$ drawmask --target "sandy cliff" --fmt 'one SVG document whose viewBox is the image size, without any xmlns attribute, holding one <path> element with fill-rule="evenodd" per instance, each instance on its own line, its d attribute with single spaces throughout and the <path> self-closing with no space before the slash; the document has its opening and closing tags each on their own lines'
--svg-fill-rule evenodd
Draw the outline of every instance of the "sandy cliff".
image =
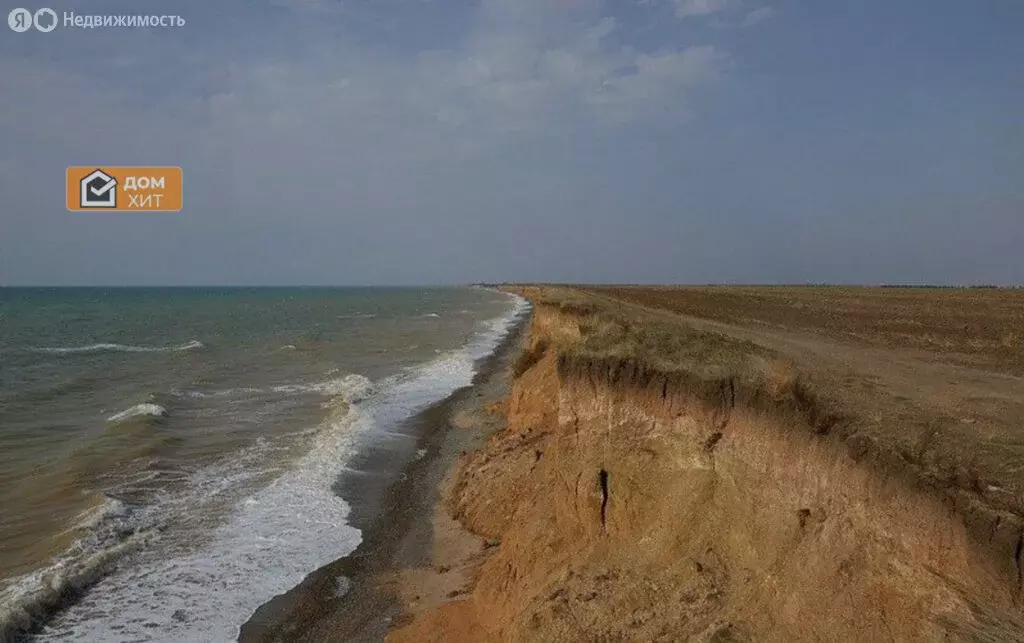
<svg viewBox="0 0 1024 643">
<path fill-rule="evenodd" d="M 394 640 L 580 641 L 585 640 L 1020 640 L 1021 518 L 1012 508 L 993 506 L 971 490 L 971 482 L 938 484 L 870 439 L 871 409 L 853 409 L 816 392 L 796 365 L 759 348 L 705 334 L 675 337 L 603 309 L 528 290 L 535 303 L 528 348 L 520 359 L 507 408 L 507 427 L 495 433 L 484 448 L 460 460 L 447 507 L 468 529 L 495 544 L 477 569 L 470 592 L 448 604 L 421 613 L 390 636 Z M 673 350 L 644 350 L 644 342 L 681 341 Z"/>
</svg>

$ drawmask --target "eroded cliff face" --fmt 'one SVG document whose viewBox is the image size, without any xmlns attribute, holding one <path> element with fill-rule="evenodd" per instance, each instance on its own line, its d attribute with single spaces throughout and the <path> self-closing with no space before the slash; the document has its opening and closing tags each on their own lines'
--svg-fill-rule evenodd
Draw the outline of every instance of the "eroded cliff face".
<svg viewBox="0 0 1024 643">
<path fill-rule="evenodd" d="M 470 598 L 418 617 L 411 630 L 438 640 L 569 641 L 594 640 L 937 640 L 962 639 L 1010 640 L 1020 635 L 1015 614 L 1021 580 L 1019 531 L 990 526 L 988 538 L 967 527 L 951 500 L 857 454 L 828 430 L 833 419 L 782 375 L 755 389 L 732 378 L 661 371 L 629 360 L 581 356 L 565 350 L 579 339 L 581 316 L 539 304 L 532 319 L 531 342 L 508 403 L 508 428 L 492 436 L 485 450 L 463 457 L 450 500 L 452 513 L 471 530 L 499 543 L 480 567 Z"/>
</svg>

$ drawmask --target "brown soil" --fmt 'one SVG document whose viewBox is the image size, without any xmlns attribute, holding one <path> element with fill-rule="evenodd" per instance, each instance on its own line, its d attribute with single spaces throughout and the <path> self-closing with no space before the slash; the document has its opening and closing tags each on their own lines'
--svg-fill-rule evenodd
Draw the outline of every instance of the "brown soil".
<svg viewBox="0 0 1024 643">
<path fill-rule="evenodd" d="M 461 427 L 494 431 L 484 447 L 460 459 L 448 477 L 435 518 L 435 572 L 412 569 L 405 576 L 407 617 L 388 637 L 392 641 L 961 640 L 1023 640 L 1022 573 L 1024 566 L 1024 384 L 1019 330 L 1024 301 L 1021 293 L 985 290 L 765 288 L 524 288 L 535 304 L 528 347 L 510 369 L 514 381 L 508 403 L 462 416 Z"/>
<path fill-rule="evenodd" d="M 1003 373 L 1024 375 L 1024 289 L 966 288 L 891 288 L 816 286 L 798 287 L 708 286 L 704 287 L 588 287 L 588 292 L 693 317 L 741 325 L 764 331 L 781 330 L 808 332 L 889 349 L 919 349 L 932 352 L 934 358 Z"/>
</svg>

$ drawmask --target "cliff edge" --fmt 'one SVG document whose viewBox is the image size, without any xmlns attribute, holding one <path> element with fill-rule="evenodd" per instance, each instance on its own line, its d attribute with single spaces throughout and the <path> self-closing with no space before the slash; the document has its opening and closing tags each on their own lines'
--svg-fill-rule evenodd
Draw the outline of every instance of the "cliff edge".
<svg viewBox="0 0 1024 643">
<path fill-rule="evenodd" d="M 885 347 L 847 344 L 833 337 L 751 324 L 730 326 L 599 289 L 522 287 L 534 305 L 528 345 L 515 365 L 505 424 L 478 451 L 464 455 L 456 465 L 444 504 L 451 515 L 490 544 L 471 575 L 471 586 L 443 605 L 417 613 L 390 633 L 389 640 L 638 641 L 847 640 L 851 641 L 1024 640 L 1021 610 L 1024 545 L 1018 447 L 1024 383 L 1017 375 Z M 899 360 L 917 360 L 912 381 L 907 386 Z M 880 353 L 874 367 L 862 364 L 873 351 Z M 944 391 L 945 405 L 928 402 Z"/>
</svg>

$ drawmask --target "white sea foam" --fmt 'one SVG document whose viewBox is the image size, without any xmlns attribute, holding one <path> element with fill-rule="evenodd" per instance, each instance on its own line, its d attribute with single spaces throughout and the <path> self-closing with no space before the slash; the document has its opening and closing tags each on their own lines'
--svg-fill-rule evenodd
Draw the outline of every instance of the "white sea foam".
<svg viewBox="0 0 1024 643">
<path fill-rule="evenodd" d="M 29 629 L 67 601 L 96 583 L 120 558 L 143 545 L 157 533 L 122 501 L 106 496 L 102 503 L 82 513 L 71 529 L 85 532 L 67 551 L 46 567 L 25 575 L 4 586 L 0 592 L 0 641 L 13 640 L 19 632 Z"/>
<path fill-rule="evenodd" d="M 30 349 L 39 352 L 54 354 L 71 354 L 105 352 L 124 352 L 137 353 L 160 352 L 174 352 L 185 351 L 203 348 L 203 344 L 195 339 L 186 343 L 170 346 L 138 346 L 113 343 L 99 343 L 85 346 L 67 347 L 35 347 Z"/>
<path fill-rule="evenodd" d="M 365 399 L 374 394 L 377 388 L 375 384 L 366 377 L 356 374 L 349 374 L 339 378 L 333 378 L 321 381 L 305 383 L 278 385 L 267 388 L 246 387 L 207 391 L 195 390 L 178 393 L 187 397 L 202 399 L 207 398 L 236 397 L 265 393 L 288 394 L 314 393 L 329 396 L 338 396 L 351 403 Z M 333 369 L 329 374 L 335 373 L 338 369 Z"/>
<path fill-rule="evenodd" d="M 240 387 L 235 388 L 207 391 L 194 390 L 181 392 L 177 392 L 174 394 L 197 399 L 231 397 L 238 397 L 260 393 L 264 392 L 263 389 L 252 387 Z"/>
<path fill-rule="evenodd" d="M 352 455 L 357 434 L 371 427 L 372 418 L 354 407 L 347 412 L 334 412 L 316 434 L 307 454 L 271 484 L 241 501 L 204 546 L 178 555 L 127 567 L 103 579 L 81 600 L 61 614 L 38 636 L 39 640 L 86 640 L 235 641 L 239 626 L 265 601 L 299 583 L 309 572 L 352 551 L 359 544 L 359 531 L 344 524 L 350 507 L 331 490 L 341 464 Z M 235 485 L 238 480 L 227 481 L 223 473 L 206 471 L 207 497 L 220 491 L 214 483 Z M 238 467 L 233 475 L 243 475 L 249 467 Z"/>
<path fill-rule="evenodd" d="M 485 324 L 474 340 L 462 349 L 446 353 L 404 375 L 374 385 L 364 377 L 353 375 L 287 389 L 282 392 L 312 392 L 332 396 L 328 418 L 311 439 L 309 451 L 272 483 L 241 500 L 208 540 L 170 556 L 139 556 L 95 584 L 82 599 L 56 617 L 38 636 L 39 640 L 235 641 L 239 627 L 262 603 L 298 584 L 309 572 L 354 550 L 360 541 L 359 531 L 345 524 L 350 506 L 331 490 L 338 473 L 356 452 L 358 440 L 372 432 L 388 433 L 399 422 L 472 382 L 477 361 L 492 352 L 528 305 L 519 298 L 508 315 Z M 205 480 L 201 486 L 207 494 L 220 494 L 219 487 L 233 485 L 232 477 L 246 474 L 258 464 L 244 461 L 227 472 L 204 470 Z M 191 504 L 180 502 L 174 511 L 193 512 Z"/>
<path fill-rule="evenodd" d="M 372 381 L 365 377 L 357 374 L 350 374 L 341 378 L 337 378 L 325 381 L 306 384 L 295 384 L 275 386 L 271 390 L 276 393 L 318 393 L 333 396 L 340 396 L 350 403 L 359 401 L 368 397 L 374 393 L 375 387 Z"/>
<path fill-rule="evenodd" d="M 351 583 L 350 579 L 344 576 L 339 576 L 335 578 L 335 585 L 334 596 L 337 598 L 341 598 L 345 596 L 351 587 Z"/>
<path fill-rule="evenodd" d="M 130 513 L 130 507 L 124 502 L 116 498 L 109 496 L 104 496 L 103 502 L 81 513 L 76 520 L 73 529 L 79 530 L 85 530 L 97 528 L 106 520 L 113 518 L 122 518 L 126 516 Z"/>
<path fill-rule="evenodd" d="M 142 403 L 134 406 L 111 416 L 107 418 L 107 422 L 112 423 L 120 423 L 134 418 L 147 416 L 154 417 L 167 417 L 169 414 L 165 408 L 157 404 L 151 403 Z"/>
</svg>

